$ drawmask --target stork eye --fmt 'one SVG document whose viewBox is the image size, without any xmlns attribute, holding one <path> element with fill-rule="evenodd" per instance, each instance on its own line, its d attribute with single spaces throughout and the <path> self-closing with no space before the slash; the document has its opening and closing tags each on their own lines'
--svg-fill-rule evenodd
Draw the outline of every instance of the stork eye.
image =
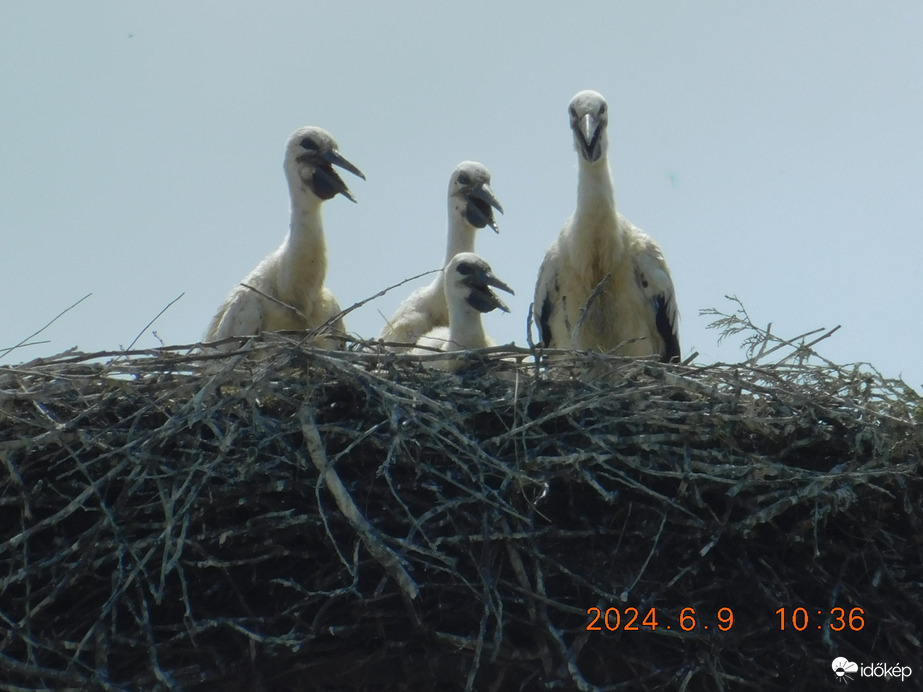
<svg viewBox="0 0 923 692">
<path fill-rule="evenodd" d="M 572 105 L 569 109 L 569 112 L 572 119 L 576 119 L 577 118 L 577 114 L 576 110 Z"/>
<path fill-rule="evenodd" d="M 605 114 L 607 109 L 606 103 L 602 103 L 599 109 L 599 115 L 601 116 Z"/>
<path fill-rule="evenodd" d="M 469 185 L 471 182 L 471 180 L 467 173 L 463 173 L 465 172 L 459 174 L 457 178 L 457 182 L 461 185 Z"/>
<path fill-rule="evenodd" d="M 462 275 L 466 276 L 473 273 L 475 271 L 475 267 L 471 263 L 465 262 L 460 262 L 457 266 L 457 272 Z"/>
<path fill-rule="evenodd" d="M 315 151 L 319 148 L 317 142 L 313 137 L 308 136 L 302 139 L 301 144 L 302 148 L 309 150 L 315 150 Z"/>
</svg>

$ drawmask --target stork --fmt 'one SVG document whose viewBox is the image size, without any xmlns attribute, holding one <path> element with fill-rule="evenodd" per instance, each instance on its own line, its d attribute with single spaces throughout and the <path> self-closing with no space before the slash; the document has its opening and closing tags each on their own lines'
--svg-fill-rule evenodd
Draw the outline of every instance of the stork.
<svg viewBox="0 0 923 692">
<path fill-rule="evenodd" d="M 657 355 L 665 362 L 679 359 L 678 314 L 673 283 L 661 249 L 654 240 L 617 212 L 613 184 L 607 156 L 607 103 L 601 94 L 588 89 L 575 95 L 569 105 L 570 123 L 578 156 L 578 189 L 576 210 L 547 252 L 538 274 L 533 309 L 542 344 L 550 348 L 593 350 L 633 356 Z"/>
<path fill-rule="evenodd" d="M 494 287 L 512 294 L 513 290 L 494 275 L 488 263 L 474 252 L 463 252 L 454 256 L 444 270 L 444 293 L 448 308 L 449 324 L 432 329 L 419 339 L 413 353 L 419 355 L 437 350 L 447 352 L 481 348 L 495 344 L 486 334 L 480 315 L 498 308 L 507 313 L 510 309 L 490 288 Z M 453 368 L 458 366 L 450 362 L 441 362 L 443 366 Z"/>
<path fill-rule="evenodd" d="M 229 294 L 210 323 L 205 336 L 205 341 L 216 341 L 232 336 L 247 336 L 269 331 L 314 329 L 338 315 L 341 310 L 333 294 L 324 284 L 327 267 L 327 257 L 321 209 L 324 202 L 340 193 L 355 203 L 355 197 L 333 167 L 339 167 L 364 179 L 362 172 L 339 153 L 337 144 L 331 135 L 320 127 L 302 127 L 290 136 L 286 146 L 284 167 L 291 198 L 291 222 L 288 234 L 280 246 L 257 265 Z M 332 338 L 318 340 L 318 346 L 335 348 L 342 343 Z M 346 332 L 341 318 L 330 324 L 332 331 Z"/>
<path fill-rule="evenodd" d="M 499 229 L 493 215 L 493 208 L 502 213 L 502 207 L 490 188 L 491 175 L 487 168 L 478 162 L 464 161 L 455 168 L 450 179 L 448 191 L 448 219 L 447 244 L 444 269 L 458 253 L 474 251 L 476 232 L 488 225 L 499 234 Z M 449 313 L 444 288 L 445 272 L 440 272 L 429 285 L 415 291 L 403 301 L 381 332 L 380 337 L 383 341 L 403 345 L 404 349 L 410 348 L 418 338 L 435 327 L 449 325 Z M 401 346 L 394 346 L 395 350 L 401 350 Z"/>
</svg>

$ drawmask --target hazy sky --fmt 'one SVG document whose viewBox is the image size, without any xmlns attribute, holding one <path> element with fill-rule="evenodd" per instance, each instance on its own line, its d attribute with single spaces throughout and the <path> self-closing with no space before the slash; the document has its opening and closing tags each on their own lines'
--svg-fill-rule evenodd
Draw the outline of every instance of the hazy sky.
<svg viewBox="0 0 923 692">
<path fill-rule="evenodd" d="M 476 159 L 493 171 L 493 189 L 504 206 L 500 236 L 482 230 L 477 249 L 516 291 L 511 314 L 491 313 L 485 320 L 494 339 L 524 344 L 526 317 L 540 260 L 575 205 L 576 162 L 566 110 L 572 94 L 587 87 L 603 92 L 610 104 L 610 156 L 620 211 L 660 242 L 673 273 L 680 308 L 682 352 L 700 351 L 699 363 L 742 358 L 736 342 L 719 344 L 700 308 L 733 309 L 723 295 L 738 295 L 756 321 L 785 336 L 843 325 L 819 350 L 837 362 L 865 361 L 920 388 L 921 295 L 920 184 L 923 179 L 923 4 L 916 2 L 576 2 L 252 3 L 12 3 L 0 0 L 0 265 L 6 284 L 0 311 L 0 347 L 12 346 L 89 292 L 91 296 L 37 338 L 48 342 L 11 352 L 2 362 L 17 362 L 70 349 L 95 350 L 128 346 L 161 309 L 184 293 L 138 340 L 137 347 L 197 342 L 224 295 L 287 233 L 289 201 L 282 169 L 283 146 L 291 131 L 307 123 L 327 128 L 368 180 L 348 179 L 359 204 L 337 197 L 324 207 L 329 257 L 328 284 L 345 307 L 399 280 L 439 266 L 444 252 L 448 177 L 459 160 Z M 428 278 L 394 291 L 348 316 L 347 327 L 360 336 L 374 337 L 401 299 Z"/>
</svg>

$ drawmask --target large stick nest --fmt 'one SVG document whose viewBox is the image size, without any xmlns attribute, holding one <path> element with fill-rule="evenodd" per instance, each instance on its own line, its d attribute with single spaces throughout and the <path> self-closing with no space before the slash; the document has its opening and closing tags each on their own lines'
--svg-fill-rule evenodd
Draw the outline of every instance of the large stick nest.
<svg viewBox="0 0 923 692">
<path fill-rule="evenodd" d="M 920 402 L 910 388 L 865 369 L 812 363 L 804 347 L 770 364 L 765 337 L 757 356 L 740 365 L 688 366 L 583 354 L 560 354 L 539 366 L 526 350 L 508 348 L 470 354 L 468 369 L 456 375 L 429 369 L 419 358 L 375 353 L 371 347 L 342 353 L 314 350 L 285 335 L 272 335 L 229 353 L 164 349 L 123 354 L 65 354 L 0 371 L 0 689 L 200 690 L 525 689 L 804 689 L 832 682 L 831 659 L 919 663 L 923 604 Z"/>
</svg>

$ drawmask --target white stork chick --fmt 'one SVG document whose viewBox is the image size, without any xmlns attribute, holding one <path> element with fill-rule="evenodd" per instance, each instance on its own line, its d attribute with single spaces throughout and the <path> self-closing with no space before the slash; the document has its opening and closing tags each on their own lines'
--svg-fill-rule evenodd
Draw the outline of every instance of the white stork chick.
<svg viewBox="0 0 923 692">
<path fill-rule="evenodd" d="M 323 286 L 328 265 L 321 209 L 323 203 L 339 193 L 355 202 L 354 196 L 332 166 L 337 166 L 364 179 L 362 172 L 339 153 L 336 142 L 329 133 L 319 127 L 303 127 L 292 134 L 287 143 L 284 164 L 291 200 L 291 221 L 289 233 L 278 249 L 262 260 L 229 294 L 210 323 L 205 336 L 205 341 L 216 341 L 232 336 L 250 336 L 264 331 L 303 330 L 317 328 L 340 312 L 340 307 L 330 290 Z M 342 347 L 336 339 L 321 339 L 317 344 L 327 348 Z M 333 331 L 346 332 L 341 318 L 331 325 Z"/>
<path fill-rule="evenodd" d="M 488 263 L 475 253 L 463 252 L 454 256 L 444 270 L 444 293 L 448 308 L 449 322 L 447 327 L 436 327 L 421 337 L 412 353 L 418 355 L 439 351 L 450 352 L 494 346 L 494 341 L 486 335 L 480 315 L 498 308 L 509 313 L 509 308 L 490 288 L 494 287 L 512 294 L 513 290 L 494 275 Z M 456 369 L 460 364 L 456 361 L 436 361 L 430 365 L 447 369 Z"/>
<path fill-rule="evenodd" d="M 491 173 L 480 163 L 465 161 L 457 166 L 450 179 L 448 191 L 448 215 L 447 248 L 443 268 L 459 253 L 474 251 L 476 234 L 479 229 L 489 225 L 497 234 L 499 230 L 493 215 L 493 208 L 502 213 L 502 207 L 490 188 Z M 415 291 L 403 301 L 381 332 L 380 337 L 384 342 L 404 344 L 403 350 L 410 348 L 421 336 L 436 327 L 449 325 L 449 313 L 444 288 L 445 272 L 439 272 L 431 284 Z"/>
<path fill-rule="evenodd" d="M 575 95 L 569 106 L 570 123 L 578 156 L 578 190 L 576 210 L 547 252 L 538 274 L 533 309 L 543 345 L 550 348 L 593 350 L 633 356 L 658 355 L 665 363 L 679 358 L 678 313 L 673 283 L 661 250 L 657 243 L 617 212 L 613 184 L 607 157 L 607 103 L 599 93 L 587 89 Z"/>
</svg>

